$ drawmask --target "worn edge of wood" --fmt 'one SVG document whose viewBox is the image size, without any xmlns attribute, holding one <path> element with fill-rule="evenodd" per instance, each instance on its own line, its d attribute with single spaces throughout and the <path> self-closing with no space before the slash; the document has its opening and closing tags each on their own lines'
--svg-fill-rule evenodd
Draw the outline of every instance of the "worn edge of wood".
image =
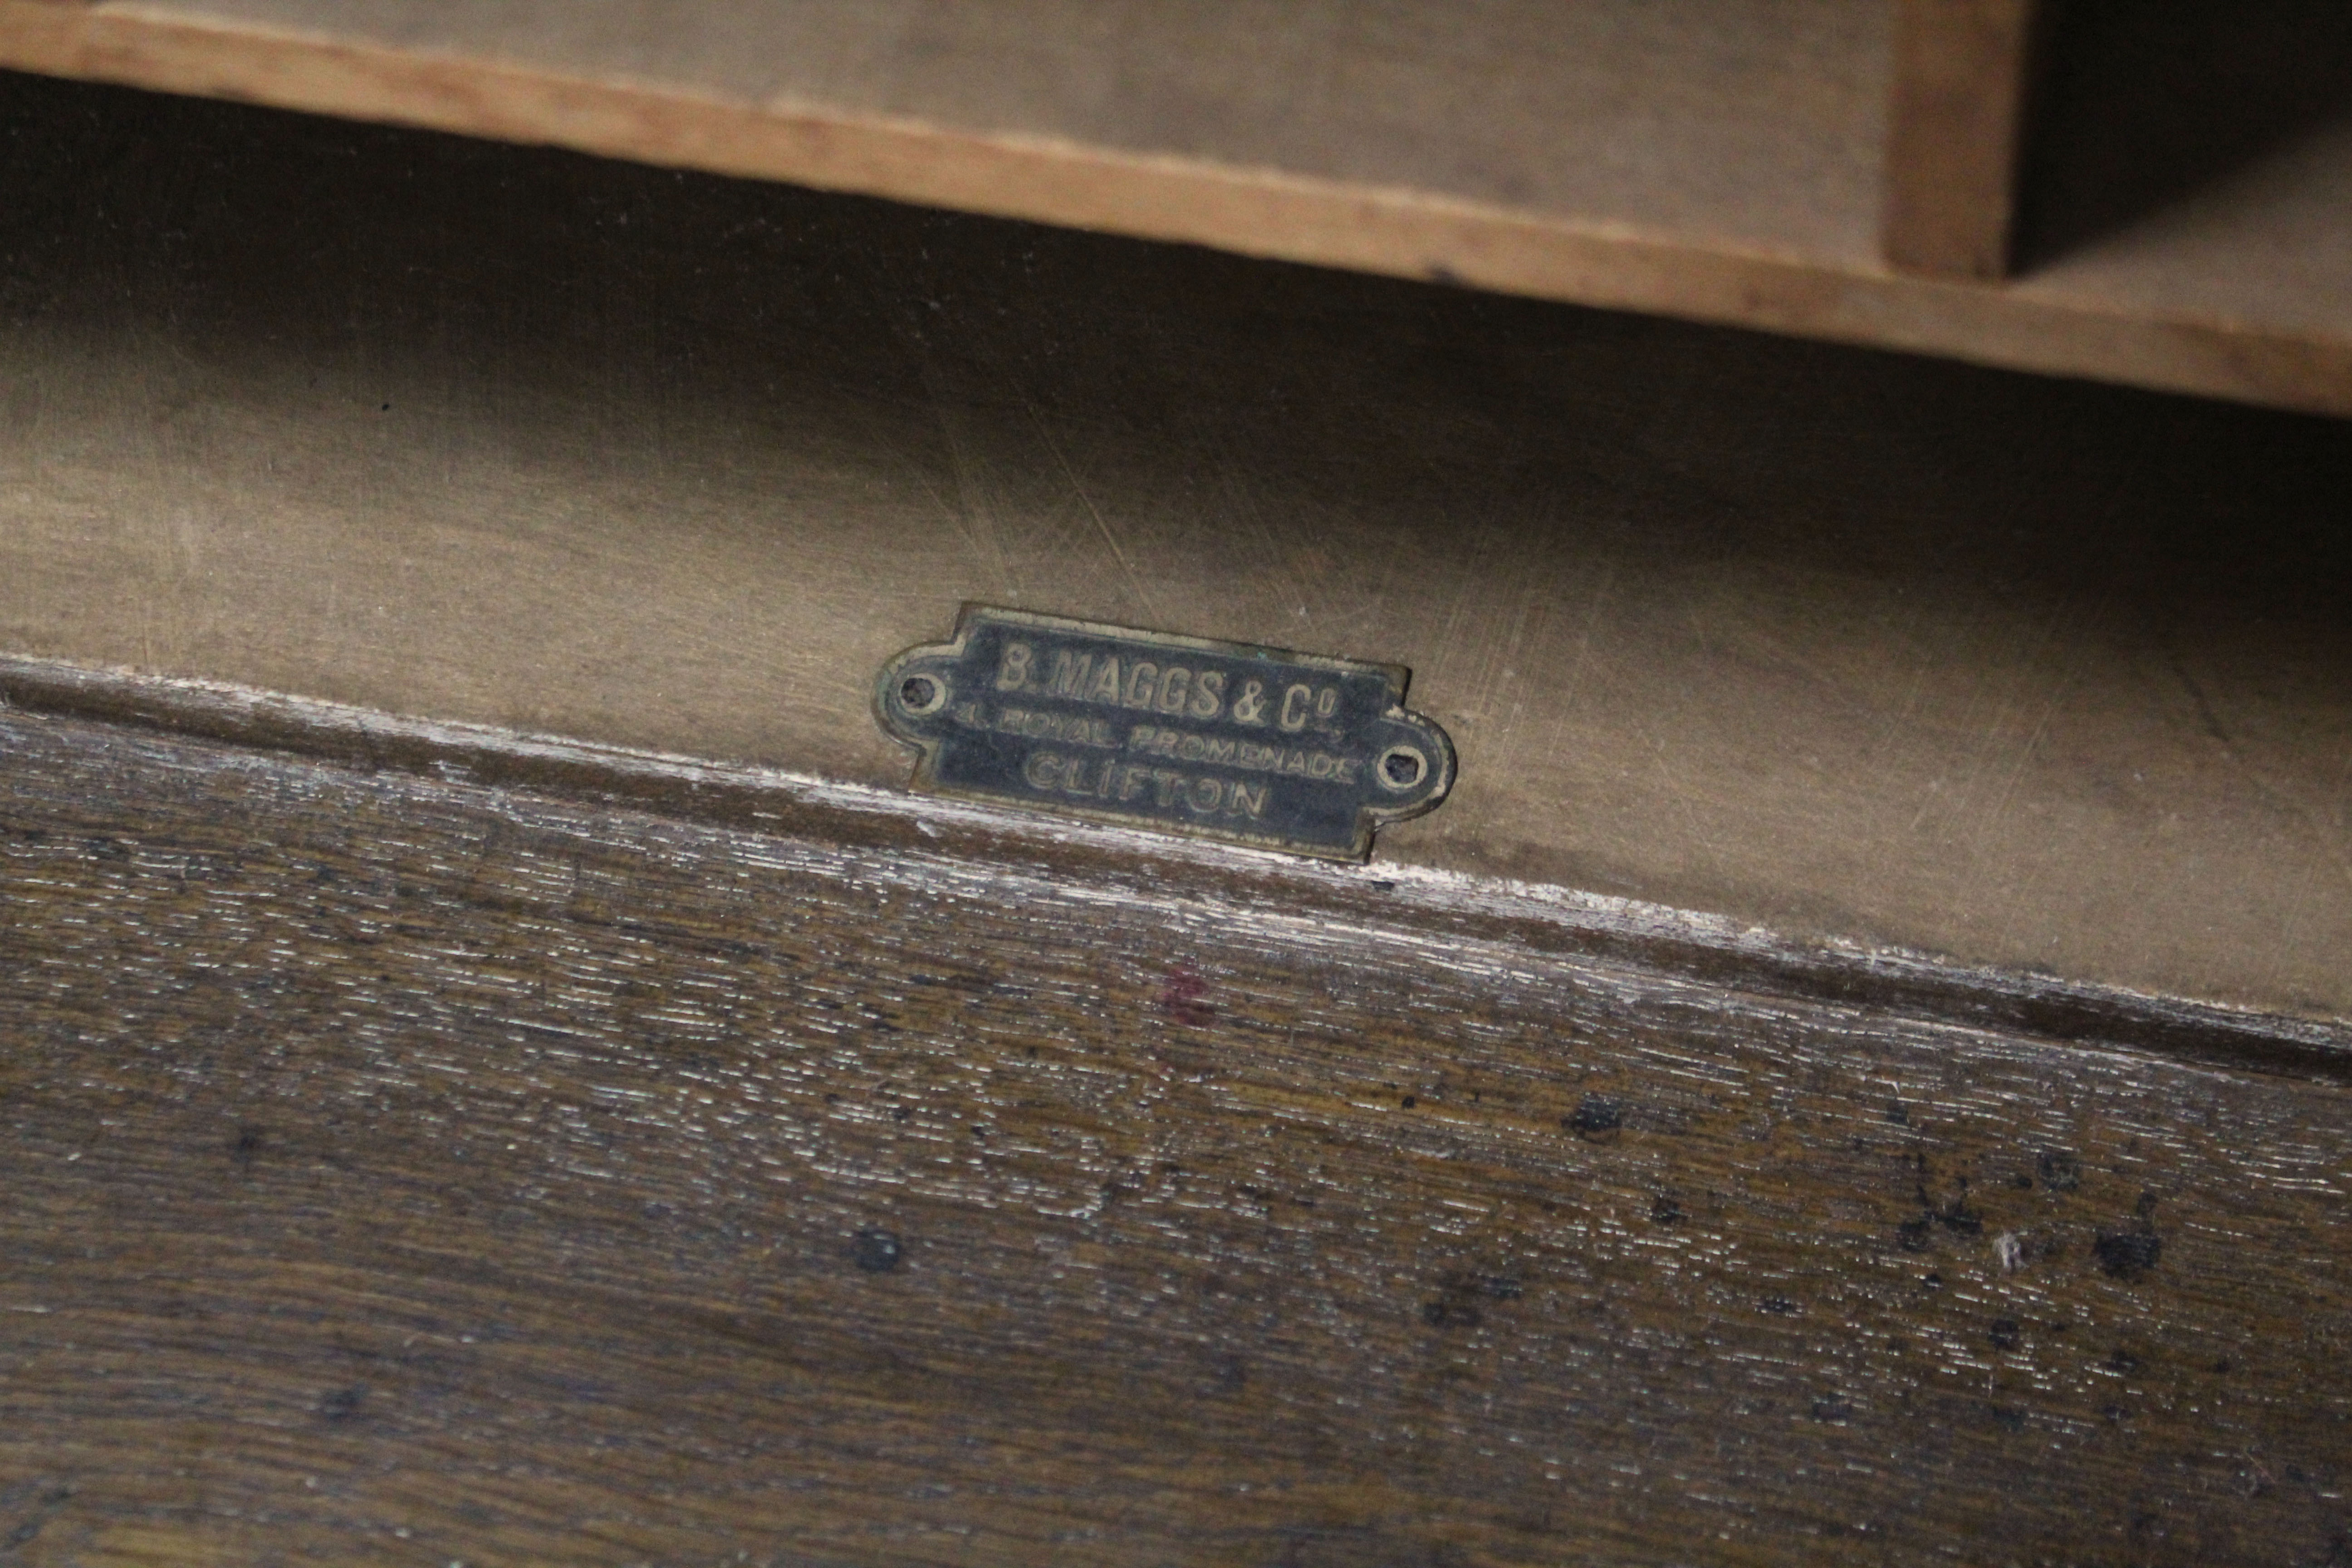
<svg viewBox="0 0 2352 1568">
<path fill-rule="evenodd" d="M 2205 1067 L 2352 1082 L 2352 1020 L 2300 1016 L 1959 963 L 1933 953 L 1854 942 L 1803 942 L 1723 916 L 1567 889 L 1395 864 L 1343 865 L 1089 824 L 1033 818 L 1003 807 L 927 797 L 776 769 L 394 714 L 230 684 L 0 653 L 0 708 L 152 730 L 367 771 L 390 770 L 845 847 L 957 854 L 1166 895 L 1172 879 L 1205 896 L 1268 900 L 1309 915 L 1371 917 L 1429 933 L 1512 942 L 1534 952 L 1625 963 L 1758 994 L 1856 1005 L 1969 1026 L 2028 1032 L 2052 1041 L 2147 1051 Z"/>
<path fill-rule="evenodd" d="M 1540 217 L 1473 200 L 1168 155 L 1138 154 L 1034 135 L 976 133 L 803 103 L 744 104 L 663 84 L 590 79 L 509 63 L 431 55 L 263 28 L 152 14 L 136 4 L 0 0 L 0 67 L 571 150 L 1227 250 L 1576 302 L 2330 414 L 2352 415 L 2352 339 L 2256 328 L 2223 311 L 2208 320 L 2112 310 L 1959 280 L 1897 275 L 1872 258 L 1813 258 L 1660 237 L 1622 222 Z"/>
</svg>

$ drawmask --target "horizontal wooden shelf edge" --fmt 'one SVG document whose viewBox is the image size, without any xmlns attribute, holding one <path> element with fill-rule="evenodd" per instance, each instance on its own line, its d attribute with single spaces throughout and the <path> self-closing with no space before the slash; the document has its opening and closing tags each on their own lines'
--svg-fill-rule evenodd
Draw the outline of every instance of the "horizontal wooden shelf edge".
<svg viewBox="0 0 2352 1568">
<path fill-rule="evenodd" d="M 244 101 L 879 196 L 973 212 L 1569 301 L 2333 415 L 2352 414 L 2352 334 L 2281 326 L 2223 312 L 2180 313 L 2102 301 L 2095 286 L 2040 277 L 2004 286 L 1901 276 L 1865 256 L 1777 255 L 1737 243 L 1662 235 L 1608 219 L 1543 215 L 1449 195 L 1017 134 L 982 133 L 814 105 L 735 101 L 665 83 L 583 78 L 503 61 L 412 51 L 154 14 L 140 6 L 0 0 L 0 65 L 51 75 Z"/>
<path fill-rule="evenodd" d="M 1971 965 L 1938 955 L 1859 942 L 1794 940 L 1722 915 L 1411 865 L 1340 866 L 1021 815 L 996 807 L 883 790 L 782 770 L 381 711 L 226 683 L 0 653 L 0 709 L 93 721 L 373 771 L 379 769 L 862 849 L 952 857 L 1129 885 L 1132 897 L 1228 899 L 1327 928 L 1336 919 L 1517 944 L 1533 952 L 1637 964 L 1696 983 L 2028 1032 L 2095 1048 L 2150 1051 L 2189 1063 L 2352 1083 L 2352 1024 L 2141 992 L 2091 981 Z"/>
</svg>

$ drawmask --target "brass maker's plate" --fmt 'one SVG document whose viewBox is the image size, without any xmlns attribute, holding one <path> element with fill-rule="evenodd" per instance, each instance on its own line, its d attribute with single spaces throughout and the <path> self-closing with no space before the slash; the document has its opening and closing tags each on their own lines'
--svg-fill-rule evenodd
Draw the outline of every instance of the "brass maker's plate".
<svg viewBox="0 0 2352 1568">
<path fill-rule="evenodd" d="M 1454 782 L 1454 748 L 1439 726 L 1401 706 L 1410 673 L 1402 668 L 965 605 L 951 642 L 911 647 L 885 665 L 875 689 L 877 715 L 887 732 L 920 749 L 913 784 L 920 790 L 1327 858 L 1363 859 L 1378 826 L 1433 809 Z"/>
</svg>

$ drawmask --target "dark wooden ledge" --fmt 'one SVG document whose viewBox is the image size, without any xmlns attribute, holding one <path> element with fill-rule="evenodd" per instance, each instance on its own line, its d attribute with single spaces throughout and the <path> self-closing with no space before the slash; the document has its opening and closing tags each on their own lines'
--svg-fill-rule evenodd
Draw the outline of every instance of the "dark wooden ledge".
<svg viewBox="0 0 2352 1568">
<path fill-rule="evenodd" d="M 1045 876 L 1094 879 L 1135 893 L 1174 886 L 1244 904 L 1421 931 L 1433 938 L 1499 941 L 1549 956 L 1635 963 L 1709 985 L 2032 1034 L 2050 1040 L 2154 1051 L 2205 1065 L 2352 1082 L 2352 1026 L 1957 963 L 1933 953 L 1798 941 L 1715 915 L 1485 878 L 1387 865 L 1343 867 L 1046 819 L 766 769 L 384 713 L 220 683 L 180 679 L 0 655 L 0 705 L 374 770 L 803 838 L 853 849 L 953 855 Z"/>
<path fill-rule="evenodd" d="M 2352 1391 L 2341 1369 L 2348 1111 L 2342 1083 L 2051 1041 L 1988 1021 L 1712 978 L 1523 940 L 1528 927 L 1380 905 L 1365 878 L 1232 873 L 1071 842 L 1025 848 L 976 818 L 926 844 L 915 819 L 768 781 L 719 792 L 868 826 L 862 846 L 681 819 L 573 793 L 706 782 L 652 763 L 527 752 L 538 790 L 467 779 L 520 749 L 367 721 L 335 740 L 374 770 L 15 708 L 0 714 L 0 1526 L 20 1561 L 647 1562 L 1402 1563 L 1942 1562 L 1956 1542 L 1999 1559 L 2317 1565 L 2343 1541 Z M 210 723 L 287 738 L 286 712 L 215 693 Z M 120 711 L 172 716 L 118 687 Z"/>
</svg>

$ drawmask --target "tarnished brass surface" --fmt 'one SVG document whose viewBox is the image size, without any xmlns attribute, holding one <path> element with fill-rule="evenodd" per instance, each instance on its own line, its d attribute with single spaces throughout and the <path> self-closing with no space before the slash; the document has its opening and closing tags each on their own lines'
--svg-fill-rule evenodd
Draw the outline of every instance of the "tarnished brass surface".
<svg viewBox="0 0 2352 1568">
<path fill-rule="evenodd" d="M 875 688 L 876 710 L 886 731 L 920 749 L 914 784 L 925 790 L 1339 859 L 1366 857 L 1376 826 L 1433 809 L 1452 785 L 1454 756 L 1443 730 L 1402 707 L 1409 672 L 1396 667 L 968 605 L 950 643 L 912 647 L 885 665 Z"/>
</svg>

